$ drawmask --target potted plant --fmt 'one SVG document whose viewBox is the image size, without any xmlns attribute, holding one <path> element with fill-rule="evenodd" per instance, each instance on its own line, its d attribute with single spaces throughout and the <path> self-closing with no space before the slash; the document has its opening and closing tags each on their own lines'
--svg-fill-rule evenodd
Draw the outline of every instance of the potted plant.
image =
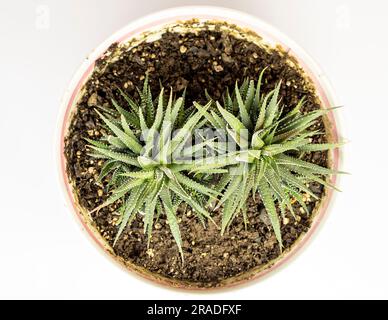
<svg viewBox="0 0 388 320">
<path fill-rule="evenodd" d="M 335 104 L 323 76 L 308 56 L 291 41 L 257 19 L 240 13 L 219 8 L 196 7 L 174 9 L 153 15 L 134 23 L 115 34 L 97 49 L 79 71 L 65 97 L 59 137 L 60 174 L 69 203 L 84 227 L 99 246 L 124 267 L 150 279 L 180 288 L 213 288 L 233 285 L 262 276 L 285 262 L 307 241 L 324 215 L 329 202 L 338 167 L 338 136 L 332 108 Z M 205 135 L 208 129 L 227 135 L 226 141 L 217 134 L 210 138 Z M 197 135 L 199 129 L 206 130 Z"/>
</svg>

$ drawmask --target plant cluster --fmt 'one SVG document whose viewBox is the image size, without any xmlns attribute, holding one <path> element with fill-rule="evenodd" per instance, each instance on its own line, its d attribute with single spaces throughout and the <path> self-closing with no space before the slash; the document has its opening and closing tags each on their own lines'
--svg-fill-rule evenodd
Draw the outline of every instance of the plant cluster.
<svg viewBox="0 0 388 320">
<path fill-rule="evenodd" d="M 205 226 L 207 219 L 213 223 L 212 210 L 221 208 L 222 216 L 221 234 L 225 232 L 237 214 L 241 213 L 246 218 L 246 201 L 252 195 L 259 194 L 268 214 L 275 234 L 281 249 L 282 243 L 279 217 L 285 215 L 287 209 L 294 215 L 292 203 L 296 201 L 308 212 L 303 199 L 303 192 L 317 198 L 308 188 L 308 183 L 315 182 L 335 188 L 326 181 L 327 176 L 339 172 L 302 160 L 301 155 L 305 152 L 326 150 L 336 148 L 340 144 L 313 144 L 311 137 L 322 133 L 311 129 L 319 117 L 327 113 L 329 109 L 302 113 L 303 99 L 287 114 L 279 97 L 281 82 L 270 93 L 263 93 L 261 87 L 264 69 L 261 73 L 257 82 L 247 80 L 240 86 L 236 83 L 233 93 L 226 92 L 222 103 L 214 102 L 208 95 L 209 101 L 205 106 L 195 102 L 192 106 L 185 108 L 185 94 L 176 98 L 172 92 L 166 96 L 162 87 L 157 100 L 153 100 L 147 76 L 142 90 L 138 89 L 139 99 L 133 99 L 119 89 L 128 106 L 124 108 L 112 99 L 113 109 L 95 109 L 109 133 L 98 141 L 88 139 L 91 155 L 105 160 L 99 178 L 109 180 L 108 187 L 111 193 L 105 202 L 92 211 L 98 210 L 120 200 L 120 217 L 115 243 L 137 214 L 143 214 L 144 230 L 150 243 L 154 223 L 160 214 L 165 214 L 183 260 L 182 243 L 177 216 L 178 207 L 183 203 L 189 205 Z M 216 130 L 224 130 L 237 147 L 229 151 L 228 143 L 217 138 L 207 139 L 203 135 L 197 143 L 192 143 L 196 130 L 202 128 L 212 128 Z"/>
</svg>

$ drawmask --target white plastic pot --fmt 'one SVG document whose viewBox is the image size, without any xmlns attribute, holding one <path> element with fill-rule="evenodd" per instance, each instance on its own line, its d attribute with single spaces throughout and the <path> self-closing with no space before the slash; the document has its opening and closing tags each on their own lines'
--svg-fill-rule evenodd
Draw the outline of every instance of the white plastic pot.
<svg viewBox="0 0 388 320">
<path fill-rule="evenodd" d="M 112 249 L 94 228 L 89 217 L 79 205 L 70 185 L 66 172 L 66 160 L 64 156 L 64 138 L 67 132 L 71 115 L 81 94 L 81 89 L 93 71 L 95 61 L 104 54 L 110 45 L 116 42 L 125 42 L 139 37 L 145 32 L 161 30 L 164 26 L 181 21 L 195 18 L 201 20 L 224 21 L 235 24 L 242 28 L 252 30 L 263 38 L 265 42 L 274 46 L 279 45 L 297 60 L 314 85 L 318 96 L 325 108 L 337 105 L 332 89 L 326 77 L 318 66 L 308 54 L 293 41 L 273 27 L 257 18 L 241 12 L 223 8 L 200 6 L 175 8 L 155 13 L 132 22 L 111 36 L 94 50 L 83 63 L 74 76 L 64 96 L 58 126 L 57 153 L 60 182 L 69 208 L 95 245 L 105 252 L 105 256 L 108 256 L 128 270 L 134 271 L 141 276 L 165 285 L 187 289 L 200 288 L 197 284 L 169 279 L 152 273 L 144 269 L 116 257 Z M 296 255 L 316 231 L 328 211 L 328 206 L 332 201 L 332 191 L 328 190 L 318 209 L 309 231 L 294 244 L 291 249 L 283 253 L 279 258 L 268 265 L 247 272 L 241 275 L 227 279 L 220 283 L 221 288 L 244 283 L 250 280 L 257 279 L 277 269 Z M 333 141 L 337 141 L 339 136 L 335 114 L 332 110 L 328 116 L 328 122 L 326 126 Z M 333 169 L 338 169 L 340 156 L 339 149 L 330 151 L 330 159 Z M 336 183 L 336 177 L 332 177 L 331 183 Z"/>
</svg>

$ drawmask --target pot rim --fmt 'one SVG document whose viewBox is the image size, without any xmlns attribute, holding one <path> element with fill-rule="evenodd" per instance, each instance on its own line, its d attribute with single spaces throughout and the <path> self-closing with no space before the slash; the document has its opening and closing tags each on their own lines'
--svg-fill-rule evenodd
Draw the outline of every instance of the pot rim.
<svg viewBox="0 0 388 320">
<path fill-rule="evenodd" d="M 55 154 L 57 165 L 59 182 L 64 195 L 67 207 L 72 211 L 82 230 L 89 234 L 88 238 L 96 247 L 113 261 L 131 274 L 171 289 L 208 290 L 224 290 L 237 286 L 252 284 L 258 280 L 273 274 L 303 250 L 312 241 L 309 241 L 317 232 L 333 202 L 333 190 L 327 189 L 316 214 L 307 233 L 301 236 L 288 251 L 272 264 L 259 268 L 251 276 L 247 270 L 246 277 L 233 276 L 220 286 L 202 287 L 195 284 L 159 276 L 123 262 L 109 250 L 101 236 L 91 229 L 84 219 L 71 188 L 66 172 L 66 160 L 64 156 L 64 138 L 67 130 L 71 112 L 81 89 L 94 69 L 95 61 L 102 56 L 112 43 L 123 42 L 140 35 L 146 31 L 159 29 L 167 24 L 196 18 L 201 20 L 224 21 L 253 31 L 259 35 L 272 46 L 279 45 L 293 56 L 315 86 L 316 92 L 324 108 L 338 105 L 336 97 L 330 83 L 318 65 L 309 54 L 292 40 L 272 26 L 258 18 L 239 11 L 221 7 L 209 6 L 183 6 L 160 11 L 145 16 L 130 23 L 109 37 L 93 50 L 76 72 L 73 77 L 62 99 L 61 108 L 59 115 L 55 143 Z M 336 112 L 330 111 L 328 115 L 333 142 L 339 140 L 338 117 Z M 331 151 L 332 168 L 338 171 L 341 155 L 340 150 L 338 148 Z M 331 182 L 336 185 L 339 180 L 337 176 L 331 176 Z"/>
</svg>

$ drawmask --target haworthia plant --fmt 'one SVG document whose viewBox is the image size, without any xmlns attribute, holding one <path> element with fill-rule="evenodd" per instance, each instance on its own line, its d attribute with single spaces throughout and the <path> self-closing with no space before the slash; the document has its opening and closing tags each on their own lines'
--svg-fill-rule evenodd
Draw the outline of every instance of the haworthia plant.
<svg viewBox="0 0 388 320">
<path fill-rule="evenodd" d="M 177 215 L 178 209 L 181 203 L 189 204 L 201 222 L 213 221 L 207 207 L 208 202 L 215 202 L 215 208 L 222 208 L 221 234 L 226 231 L 237 214 L 241 213 L 245 216 L 247 199 L 253 195 L 259 194 L 268 214 L 276 237 L 282 249 L 280 216 L 284 216 L 287 209 L 294 215 L 292 203 L 296 201 L 308 212 L 302 196 L 304 192 L 315 198 L 315 194 L 307 188 L 309 183 L 314 182 L 334 188 L 327 180 L 326 176 L 339 173 L 303 160 L 299 156 L 305 152 L 330 150 L 341 145 L 335 143 L 313 144 L 311 138 L 320 133 L 310 129 L 320 116 L 324 116 L 330 109 L 302 113 L 303 99 L 288 113 L 284 113 L 280 97 L 281 82 L 270 92 L 265 94 L 261 91 L 264 69 L 256 82 L 247 80 L 240 86 L 236 85 L 232 96 L 227 89 L 222 103 L 214 102 L 207 93 L 209 102 L 204 106 L 194 102 L 194 106 L 184 108 L 185 94 L 177 98 L 171 92 L 167 98 L 163 88 L 154 102 L 147 76 L 143 88 L 138 90 L 139 99 L 134 99 L 119 90 L 128 106 L 122 106 L 112 99 L 115 110 L 100 108 L 96 111 L 106 127 L 108 134 L 99 141 L 89 140 L 91 151 L 90 155 L 105 160 L 99 176 L 100 181 L 109 178 L 110 197 L 93 212 L 121 200 L 119 225 L 114 245 L 138 213 L 143 214 L 144 230 L 150 243 L 154 222 L 160 212 L 165 215 L 183 260 L 182 242 Z M 236 145 L 237 149 L 229 150 L 225 142 L 205 138 L 194 144 L 188 145 L 197 129 L 204 125 L 217 130 L 224 130 Z M 198 153 L 206 158 L 195 159 Z M 209 181 L 217 180 L 216 185 L 210 185 Z"/>
<path fill-rule="evenodd" d="M 157 209 L 161 208 L 166 217 L 173 236 L 183 260 L 182 241 L 178 223 L 177 212 L 179 206 L 183 201 L 190 206 L 201 221 L 208 220 L 213 221 L 209 213 L 205 208 L 205 204 L 211 199 L 217 198 L 220 194 L 203 181 L 213 174 L 215 167 L 210 163 L 203 164 L 199 167 L 197 162 L 191 160 L 195 153 L 205 148 L 210 142 L 203 142 L 188 147 L 186 143 L 192 136 L 194 129 L 197 128 L 202 118 L 202 113 L 194 112 L 189 115 L 185 114 L 183 107 L 184 103 L 184 96 L 174 99 L 172 91 L 167 99 L 162 88 L 156 102 L 153 101 L 147 78 L 142 91 L 138 90 L 140 98 L 140 104 L 120 91 L 128 104 L 127 108 L 120 106 L 116 101 L 112 100 L 112 104 L 116 109 L 117 113 L 96 111 L 109 132 L 101 141 L 88 140 L 91 151 L 90 156 L 105 159 L 100 175 L 99 180 L 105 179 L 109 174 L 110 197 L 102 204 L 96 208 L 92 212 L 99 210 L 121 199 L 122 205 L 118 211 L 121 215 L 119 222 L 118 230 L 114 243 L 115 244 L 137 213 L 143 213 L 144 231 L 147 235 L 149 244 L 151 237 Z M 172 129 L 177 129 L 176 134 L 172 134 Z M 209 109 L 210 103 L 204 109 Z"/>
<path fill-rule="evenodd" d="M 236 215 L 241 212 L 245 215 L 245 208 L 248 197 L 258 192 L 265 207 L 281 249 L 282 247 L 281 227 L 279 216 L 284 216 L 286 208 L 293 214 L 292 201 L 297 201 L 307 211 L 306 205 L 303 201 L 302 193 L 306 193 L 315 198 L 317 197 L 308 187 L 308 183 L 315 182 L 334 188 L 324 177 L 338 172 L 302 160 L 298 156 L 303 152 L 327 150 L 341 146 L 336 143 L 313 144 L 311 137 L 320 133 L 310 129 L 316 122 L 318 118 L 328 113 L 330 109 L 317 110 L 303 114 L 301 108 L 304 102 L 303 98 L 288 114 L 283 114 L 283 108 L 279 94 L 281 86 L 280 81 L 273 90 L 267 94 L 263 94 L 261 87 L 264 69 L 261 73 L 257 82 L 246 80 L 240 88 L 236 82 L 233 96 L 226 92 L 223 105 L 216 101 L 216 111 L 205 108 L 198 104 L 194 104 L 214 128 L 226 129 L 231 137 L 239 147 L 238 154 L 239 165 L 230 165 L 220 184 L 218 191 L 223 191 L 218 206 L 223 205 L 221 233 L 224 233 Z"/>
</svg>

